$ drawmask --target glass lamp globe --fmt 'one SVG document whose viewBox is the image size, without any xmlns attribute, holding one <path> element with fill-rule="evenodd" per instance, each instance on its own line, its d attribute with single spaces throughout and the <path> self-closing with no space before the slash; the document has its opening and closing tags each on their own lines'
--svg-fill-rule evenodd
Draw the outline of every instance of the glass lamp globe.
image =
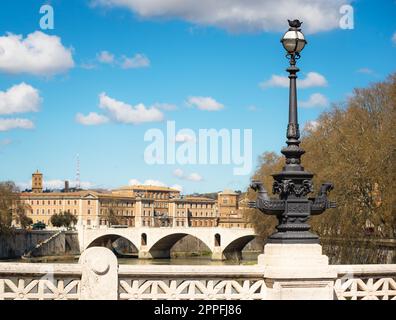
<svg viewBox="0 0 396 320">
<path fill-rule="evenodd" d="M 290 54 L 300 53 L 303 49 L 307 43 L 302 32 L 298 30 L 290 30 L 286 32 L 281 40 L 282 44 L 286 51 Z"/>
</svg>

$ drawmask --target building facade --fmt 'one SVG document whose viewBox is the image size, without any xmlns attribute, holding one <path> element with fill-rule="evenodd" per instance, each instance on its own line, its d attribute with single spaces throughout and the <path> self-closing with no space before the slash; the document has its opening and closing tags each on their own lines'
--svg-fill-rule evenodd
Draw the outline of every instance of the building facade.
<svg viewBox="0 0 396 320">
<path fill-rule="evenodd" d="M 217 201 L 207 197 L 182 196 L 178 190 L 166 187 L 137 185 L 124 187 L 108 191 L 80 190 L 70 192 L 67 187 L 61 192 L 43 192 L 43 181 L 42 174 L 37 171 L 32 175 L 32 191 L 20 193 L 20 198 L 24 205 L 26 214 L 35 223 L 40 221 L 51 227 L 51 215 L 68 212 L 76 216 L 79 225 L 95 228 L 103 226 L 118 225 L 129 227 L 214 227 L 218 226 L 225 227 L 250 227 L 244 219 L 238 204 L 239 194 L 229 191 L 219 192 Z"/>
</svg>

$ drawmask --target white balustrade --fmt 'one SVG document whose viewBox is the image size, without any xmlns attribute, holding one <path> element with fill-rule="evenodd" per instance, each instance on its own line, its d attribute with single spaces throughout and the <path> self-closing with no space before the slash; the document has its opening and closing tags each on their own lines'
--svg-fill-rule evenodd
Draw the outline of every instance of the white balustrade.
<svg viewBox="0 0 396 320">
<path fill-rule="evenodd" d="M 283 286 L 298 287 L 302 290 L 298 299 L 306 299 L 305 292 L 309 292 L 312 281 L 305 282 L 301 277 L 284 279 L 267 277 L 266 265 L 240 265 L 236 266 L 224 265 L 211 266 L 153 265 L 118 265 L 115 256 L 108 248 L 94 247 L 86 250 L 80 258 L 79 264 L 14 263 L 10 262 L 0 263 L 0 300 L 50 300 L 63 299 L 67 300 L 88 299 L 118 299 L 122 300 L 153 299 L 176 300 L 214 300 L 218 299 L 233 300 L 256 300 L 280 298 L 287 298 L 282 294 L 278 295 L 271 293 Z M 396 265 L 333 265 L 329 267 L 336 277 L 333 281 L 334 299 L 396 299 Z M 324 279 L 315 279 L 319 282 Z"/>
</svg>

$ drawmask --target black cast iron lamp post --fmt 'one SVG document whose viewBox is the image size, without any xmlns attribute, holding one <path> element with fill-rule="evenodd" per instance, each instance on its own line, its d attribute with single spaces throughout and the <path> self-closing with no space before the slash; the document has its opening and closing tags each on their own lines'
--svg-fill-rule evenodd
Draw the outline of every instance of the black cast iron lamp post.
<svg viewBox="0 0 396 320">
<path fill-rule="evenodd" d="M 287 128 L 287 146 L 280 151 L 285 157 L 285 165 L 280 173 L 272 175 L 275 181 L 273 183 L 273 194 L 279 194 L 279 199 L 270 199 L 266 190 L 260 181 L 252 181 L 251 188 L 259 193 L 256 200 L 249 203 L 250 207 L 259 209 L 263 213 L 276 216 L 278 220 L 277 231 L 268 238 L 268 243 L 319 243 L 319 237 L 309 231 L 310 227 L 308 220 L 311 215 L 317 215 L 322 213 L 328 208 L 335 208 L 335 203 L 328 200 L 327 196 L 329 191 L 334 187 L 331 183 L 323 183 L 316 198 L 311 198 L 307 197 L 313 190 L 313 186 L 312 182 L 313 174 L 305 171 L 301 163 L 301 157 L 305 152 L 300 146 L 300 136 L 297 112 L 297 96 L 296 85 L 297 73 L 299 70 L 296 66 L 296 60 L 300 58 L 300 53 L 307 42 L 300 28 L 302 23 L 298 20 L 289 21 L 290 27 L 281 40 L 282 43 L 287 53 L 286 56 L 289 60 L 290 64 L 288 70 L 290 82 L 289 99 L 289 122 Z"/>
</svg>

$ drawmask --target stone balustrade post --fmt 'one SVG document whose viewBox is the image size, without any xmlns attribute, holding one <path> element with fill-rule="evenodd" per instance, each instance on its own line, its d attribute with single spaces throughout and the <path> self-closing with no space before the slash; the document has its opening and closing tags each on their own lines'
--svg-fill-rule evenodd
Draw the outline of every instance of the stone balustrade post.
<svg viewBox="0 0 396 320">
<path fill-rule="evenodd" d="M 264 277 L 268 289 L 267 298 L 273 300 L 334 300 L 334 283 L 337 278 L 337 273 L 329 266 L 328 257 L 322 254 L 322 247 L 318 244 L 276 244 L 270 243 L 265 245 L 263 254 L 258 257 L 258 264 L 264 267 Z"/>
<path fill-rule="evenodd" d="M 84 251 L 80 256 L 79 263 L 82 268 L 82 276 L 80 286 L 80 300 L 118 300 L 118 265 L 117 258 L 111 250 L 103 247 L 91 247 Z"/>
</svg>

